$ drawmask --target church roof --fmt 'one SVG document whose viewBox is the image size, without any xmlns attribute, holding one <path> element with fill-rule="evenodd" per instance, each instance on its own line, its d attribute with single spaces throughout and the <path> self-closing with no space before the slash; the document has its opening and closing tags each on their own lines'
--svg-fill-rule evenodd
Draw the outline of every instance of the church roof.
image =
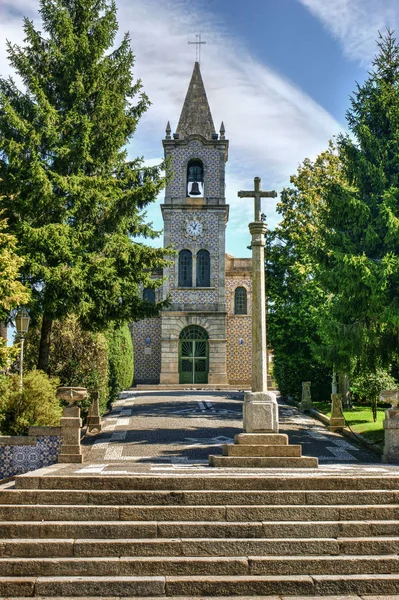
<svg viewBox="0 0 399 600">
<path fill-rule="evenodd" d="M 195 134 L 199 134 L 209 139 L 215 131 L 215 129 L 200 70 L 199 62 L 195 62 L 192 76 L 183 106 L 176 132 L 183 138 Z"/>
</svg>

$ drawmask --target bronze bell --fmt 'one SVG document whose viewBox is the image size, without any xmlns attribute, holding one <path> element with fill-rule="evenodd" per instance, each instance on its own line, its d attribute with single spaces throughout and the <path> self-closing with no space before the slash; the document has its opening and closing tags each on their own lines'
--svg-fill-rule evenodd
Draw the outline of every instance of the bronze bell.
<svg viewBox="0 0 399 600">
<path fill-rule="evenodd" d="M 190 195 L 201 195 L 201 190 L 200 192 L 199 186 L 197 181 L 194 181 L 192 184 L 190 192 Z"/>
</svg>

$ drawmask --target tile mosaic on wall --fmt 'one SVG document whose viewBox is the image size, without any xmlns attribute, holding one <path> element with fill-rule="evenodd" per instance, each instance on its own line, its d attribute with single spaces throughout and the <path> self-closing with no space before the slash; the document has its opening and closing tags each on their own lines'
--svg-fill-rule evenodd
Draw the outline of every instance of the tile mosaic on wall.
<svg viewBox="0 0 399 600">
<path fill-rule="evenodd" d="M 31 471 L 56 463 L 61 445 L 61 436 L 38 436 L 36 444 L 32 445 L 0 445 L 0 480 Z"/>
</svg>

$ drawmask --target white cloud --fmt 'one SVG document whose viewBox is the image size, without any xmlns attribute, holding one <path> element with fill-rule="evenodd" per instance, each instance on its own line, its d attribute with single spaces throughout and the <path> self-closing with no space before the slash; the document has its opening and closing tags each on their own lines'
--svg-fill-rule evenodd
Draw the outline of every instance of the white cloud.
<svg viewBox="0 0 399 600">
<path fill-rule="evenodd" d="M 378 36 L 378 31 L 383 33 L 387 27 L 397 30 L 399 25 L 398 0 L 298 0 L 310 10 L 342 44 L 345 54 L 363 66 L 368 66 L 376 52 L 377 47 L 375 42 Z"/>
<path fill-rule="evenodd" d="M 251 203 L 236 199 L 238 189 L 249 189 L 255 176 L 261 176 L 263 188 L 281 190 L 299 163 L 307 156 L 312 157 L 326 147 L 329 138 L 343 128 L 320 105 L 284 77 L 252 58 L 242 40 L 232 38 L 221 23 L 211 13 L 196 8 L 196 3 L 182 0 L 118 0 L 118 15 L 121 28 L 120 37 L 126 30 L 130 32 L 136 63 L 134 75 L 141 78 L 152 105 L 140 122 L 130 149 L 131 155 L 144 155 L 149 161 L 159 157 L 167 120 L 175 130 L 191 74 L 195 55 L 193 47 L 187 47 L 187 42 L 200 30 L 207 43 L 202 52 L 201 69 L 217 131 L 222 120 L 226 127 L 226 135 L 230 140 L 230 154 L 227 169 L 227 200 L 231 205 L 227 248 L 230 253 L 244 253 L 249 240 L 246 223 L 252 217 L 253 209 Z M 21 18 L 15 16 L 15 0 L 2 0 L 1 14 L 8 14 L 8 24 L 0 26 L 0 37 L 21 41 Z M 37 8 L 39 0 L 18 0 L 18 9 L 31 16 L 33 8 Z M 157 227 L 162 227 L 159 213 L 154 206 L 148 212 Z M 4 74 L 4 48 L 0 47 L 0 72 Z M 275 211 L 268 209 L 269 224 L 276 221 Z M 6 9 L 13 5 L 13 17 Z"/>
</svg>

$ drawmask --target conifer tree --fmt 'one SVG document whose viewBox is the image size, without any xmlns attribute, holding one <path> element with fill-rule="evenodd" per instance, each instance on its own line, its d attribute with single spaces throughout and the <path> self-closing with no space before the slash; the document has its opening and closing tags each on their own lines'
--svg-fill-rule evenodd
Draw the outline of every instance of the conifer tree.
<svg viewBox="0 0 399 600">
<path fill-rule="evenodd" d="M 351 135 L 343 135 L 314 161 L 305 160 L 291 180 L 294 187 L 284 192 L 279 205 L 282 220 L 276 231 L 275 238 L 281 241 L 270 248 L 269 271 L 269 297 L 272 301 L 269 319 L 269 340 L 278 356 L 279 346 L 282 351 L 279 359 L 288 370 L 290 376 L 308 366 L 323 363 L 343 373 L 376 373 L 391 365 L 398 355 L 399 306 L 399 48 L 391 30 L 378 40 L 379 51 L 366 81 L 355 90 L 347 116 Z"/>
<path fill-rule="evenodd" d="M 351 336 L 356 327 L 359 341 L 355 355 L 364 368 L 376 369 L 385 362 L 389 363 L 392 353 L 397 346 L 396 339 L 399 328 L 399 81 L 399 48 L 392 32 L 388 30 L 385 36 L 379 36 L 378 44 L 379 50 L 366 81 L 357 88 L 351 100 L 351 106 L 347 113 L 348 126 L 352 135 L 341 135 L 338 139 L 338 152 L 343 176 L 339 182 L 324 187 L 323 196 L 326 206 L 321 225 L 324 252 L 321 245 L 315 256 L 320 264 L 322 283 L 327 292 L 334 295 L 333 318 L 343 326 L 336 328 L 336 338 L 342 337 L 345 327 Z"/>
<path fill-rule="evenodd" d="M 155 314 L 157 308 L 141 300 L 139 285 L 151 286 L 151 270 L 165 265 L 165 251 L 149 247 L 140 239 L 157 235 L 145 220 L 144 207 L 153 201 L 163 186 L 160 168 L 144 168 L 142 159 L 128 160 L 126 146 L 133 136 L 138 121 L 150 104 L 139 82 L 132 79 L 133 56 L 128 35 L 124 37 L 120 45 L 112 50 L 118 28 L 114 0 L 39 0 L 43 32 L 36 29 L 31 21 L 24 19 L 25 41 L 23 47 L 8 42 L 8 60 L 25 85 L 21 90 L 12 79 L 0 79 L 0 192 L 4 197 L 0 204 L 8 218 L 10 229 L 19 240 L 19 252 L 24 257 L 23 276 L 32 289 L 31 313 L 43 316 L 38 367 L 47 371 L 52 322 L 72 313 L 78 315 L 83 326 L 92 330 L 105 328 L 110 321 L 121 322 Z"/>
</svg>

